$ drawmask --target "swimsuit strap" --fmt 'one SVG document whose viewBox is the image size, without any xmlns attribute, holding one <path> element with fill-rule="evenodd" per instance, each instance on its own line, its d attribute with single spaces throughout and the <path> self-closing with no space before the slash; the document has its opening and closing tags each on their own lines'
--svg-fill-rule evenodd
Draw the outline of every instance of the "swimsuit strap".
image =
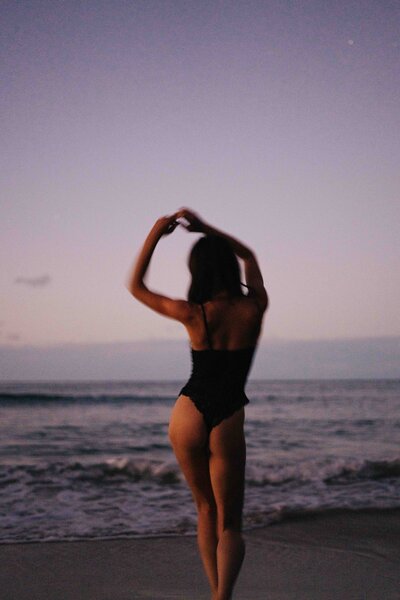
<svg viewBox="0 0 400 600">
<path fill-rule="evenodd" d="M 209 348 L 212 349 L 212 346 L 210 334 L 207 321 L 205 310 L 203 304 L 200 304 L 202 310 L 205 327 L 208 344 Z"/>
</svg>

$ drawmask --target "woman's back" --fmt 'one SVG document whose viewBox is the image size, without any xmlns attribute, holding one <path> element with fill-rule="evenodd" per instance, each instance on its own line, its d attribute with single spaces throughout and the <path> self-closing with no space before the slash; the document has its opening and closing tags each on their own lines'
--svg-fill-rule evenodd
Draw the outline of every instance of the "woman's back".
<svg viewBox="0 0 400 600">
<path fill-rule="evenodd" d="M 216 299 L 200 305 L 194 305 L 195 317 L 189 331 L 191 340 L 192 370 L 190 378 L 179 394 L 189 396 L 203 415 L 208 431 L 209 431 L 249 402 L 244 389 L 253 358 L 261 322 L 260 311 L 254 299 L 248 297 L 236 298 L 225 297 Z"/>
<path fill-rule="evenodd" d="M 211 347 L 215 350 L 236 350 L 251 347 L 255 347 L 260 333 L 263 313 L 260 309 L 255 299 L 249 296 L 232 298 L 226 297 L 218 297 L 201 305 L 194 305 L 193 319 L 187 324 L 187 328 L 193 350 L 205 350 Z"/>
</svg>

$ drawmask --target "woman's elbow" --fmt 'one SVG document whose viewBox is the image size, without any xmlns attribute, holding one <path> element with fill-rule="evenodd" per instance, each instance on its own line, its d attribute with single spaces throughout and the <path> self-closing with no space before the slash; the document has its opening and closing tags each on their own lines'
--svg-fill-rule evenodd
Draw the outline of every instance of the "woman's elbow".
<svg viewBox="0 0 400 600">
<path fill-rule="evenodd" d="M 256 257 L 256 256 L 253 250 L 247 247 L 243 251 L 241 257 L 243 261 L 252 261 L 257 260 Z"/>
<path fill-rule="evenodd" d="M 134 282 L 130 282 L 125 285 L 127 289 L 134 298 L 139 299 L 144 288 L 144 286 L 138 283 Z"/>
</svg>

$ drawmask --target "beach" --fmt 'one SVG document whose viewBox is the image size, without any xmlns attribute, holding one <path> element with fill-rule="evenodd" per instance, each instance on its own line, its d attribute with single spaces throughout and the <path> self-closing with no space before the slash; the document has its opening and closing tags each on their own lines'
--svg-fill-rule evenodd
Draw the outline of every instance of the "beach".
<svg viewBox="0 0 400 600">
<path fill-rule="evenodd" d="M 245 532 L 246 557 L 234 594 L 236 600 L 400 600 L 400 509 L 383 510 L 344 511 L 296 517 L 279 523 Z M 0 545 L 0 580 L 1 600 L 199 600 L 208 598 L 208 586 L 201 565 L 194 536 L 170 536 L 153 538 L 5 544 Z"/>
<path fill-rule="evenodd" d="M 209 600 L 208 585 L 197 550 L 195 507 L 168 440 L 168 420 L 179 382 L 28 382 L 0 385 L 0 600 Z M 400 381 L 264 381 L 248 382 L 250 403 L 246 409 L 247 466 L 243 526 L 247 552 L 235 590 L 234 600 L 400 600 Z"/>
</svg>

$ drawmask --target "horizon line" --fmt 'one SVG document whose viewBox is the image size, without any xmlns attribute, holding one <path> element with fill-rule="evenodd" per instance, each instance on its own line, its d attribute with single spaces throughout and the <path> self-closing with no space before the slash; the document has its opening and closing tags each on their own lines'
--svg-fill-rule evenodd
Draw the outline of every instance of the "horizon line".
<svg viewBox="0 0 400 600">
<path fill-rule="evenodd" d="M 170 343 L 190 343 L 187 338 L 142 338 L 138 340 L 91 341 L 64 341 L 39 344 L 31 343 L 20 343 L 16 342 L 10 343 L 2 343 L 0 340 L 0 349 L 13 349 L 34 348 L 39 349 L 70 346 L 120 345 L 125 344 L 136 344 L 159 343 L 163 344 Z M 361 341 L 394 340 L 400 338 L 400 333 L 396 334 L 370 335 L 351 337 L 345 337 L 307 338 L 286 338 L 280 337 L 262 338 L 258 343 L 259 346 L 268 343 L 310 343 L 333 342 L 354 342 Z"/>
</svg>

